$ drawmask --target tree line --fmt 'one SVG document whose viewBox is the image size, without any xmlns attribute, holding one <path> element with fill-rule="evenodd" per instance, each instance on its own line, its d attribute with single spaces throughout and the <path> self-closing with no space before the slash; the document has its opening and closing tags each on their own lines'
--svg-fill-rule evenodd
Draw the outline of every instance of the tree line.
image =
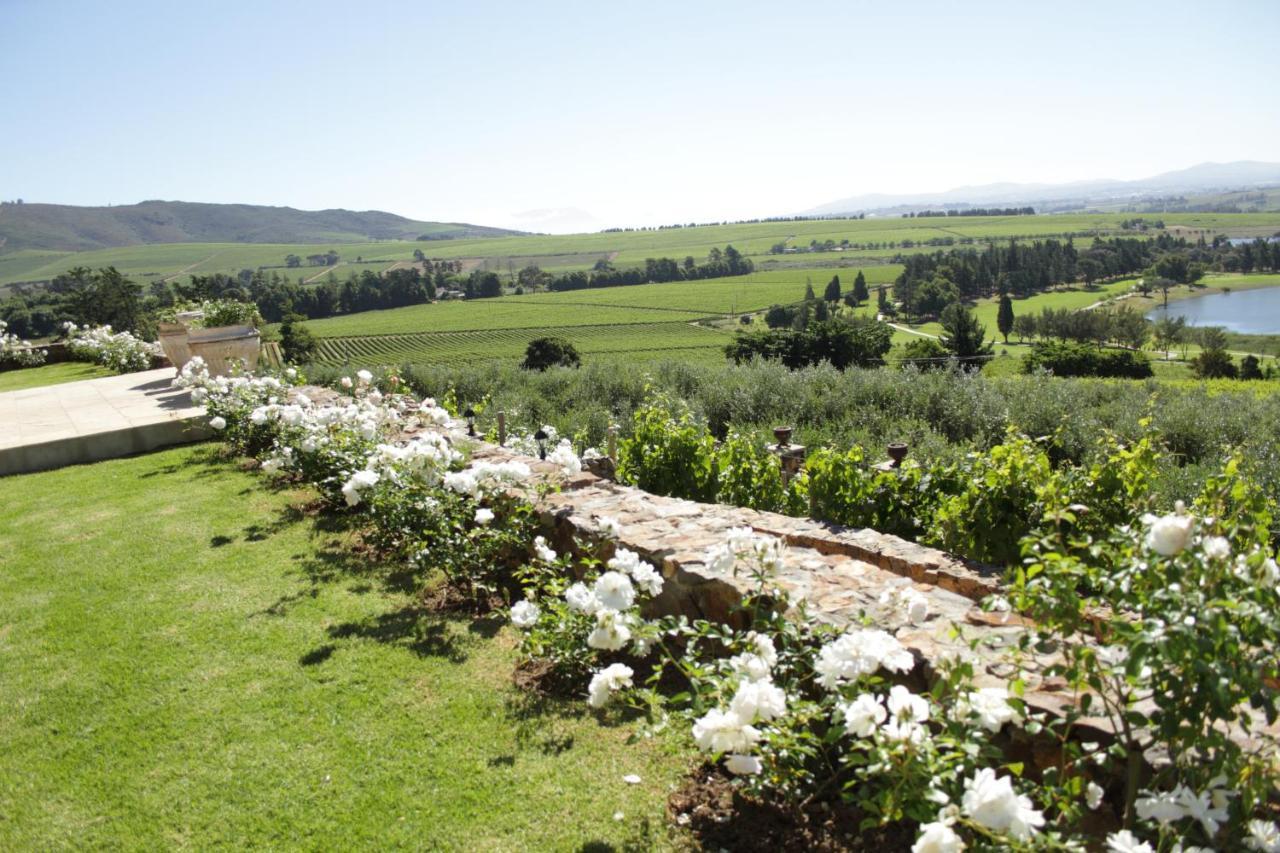
<svg viewBox="0 0 1280 853">
<path fill-rule="evenodd" d="M 600 260 L 591 272 L 579 271 L 548 278 L 545 286 L 552 291 L 564 291 L 688 280 L 697 280 L 745 275 L 754 271 L 754 264 L 731 245 L 727 245 L 724 250 L 714 247 L 710 251 L 706 263 L 698 264 L 693 256 L 686 256 L 682 263 L 668 257 L 646 259 L 643 267 L 637 268 L 615 269 L 609 261 Z"/>
</svg>

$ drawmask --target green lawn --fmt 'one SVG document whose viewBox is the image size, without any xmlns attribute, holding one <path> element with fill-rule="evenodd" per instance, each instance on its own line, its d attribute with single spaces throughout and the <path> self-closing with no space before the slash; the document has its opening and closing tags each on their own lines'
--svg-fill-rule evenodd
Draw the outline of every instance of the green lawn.
<svg viewBox="0 0 1280 853">
<path fill-rule="evenodd" d="M 595 718 L 580 702 L 535 703 L 512 688 L 513 635 L 497 621 L 443 618 L 417 608 L 414 581 L 351 553 L 341 525 L 292 510 L 306 494 L 275 492 L 204 445 L 4 480 L 5 500 L 0 505 L 0 704 L 0 849 L 249 847 L 335 849 L 402 847 L 493 850 L 665 847 L 673 843 L 662 816 L 666 795 L 687 768 L 689 754 L 664 739 L 624 748 L 633 724 Z M 644 781 L 628 786 L 622 777 L 633 772 Z"/>
<path fill-rule="evenodd" d="M 113 371 L 99 365 L 80 362 L 63 362 L 32 368 L 25 368 L 0 372 L 0 392 L 12 391 L 97 378 L 114 375 Z"/>
</svg>

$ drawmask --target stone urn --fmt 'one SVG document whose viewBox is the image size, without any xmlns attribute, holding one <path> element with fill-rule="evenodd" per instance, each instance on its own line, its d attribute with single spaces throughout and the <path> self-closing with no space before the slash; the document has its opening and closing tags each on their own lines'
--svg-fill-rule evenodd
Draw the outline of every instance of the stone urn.
<svg viewBox="0 0 1280 853">
<path fill-rule="evenodd" d="M 794 427 L 786 426 L 778 426 L 773 429 L 773 434 L 779 449 L 783 449 L 789 446 Z"/>
<path fill-rule="evenodd" d="M 260 336 L 258 330 L 248 325 L 236 325 L 193 330 L 188 333 L 187 340 L 191 356 L 202 357 L 211 376 L 230 375 L 237 369 L 241 372 L 250 372 L 256 368 L 260 351 Z"/>
<path fill-rule="evenodd" d="M 909 449 L 908 444 L 901 442 L 895 442 L 887 445 L 887 451 L 891 461 L 891 468 L 898 468 L 906 457 Z"/>
</svg>

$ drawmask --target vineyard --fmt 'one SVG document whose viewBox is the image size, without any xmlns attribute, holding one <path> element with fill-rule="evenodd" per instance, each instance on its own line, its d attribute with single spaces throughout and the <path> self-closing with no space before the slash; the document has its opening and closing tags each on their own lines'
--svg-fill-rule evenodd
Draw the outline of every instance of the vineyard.
<svg viewBox="0 0 1280 853">
<path fill-rule="evenodd" d="M 333 337 L 319 341 L 318 362 L 335 366 L 370 367 L 405 363 L 456 364 L 488 359 L 520 360 L 530 339 L 550 335 L 565 338 L 573 343 L 585 361 L 622 359 L 639 360 L 724 361 L 723 348 L 731 339 L 729 332 L 685 322 L 661 322 L 479 330 L 473 331 Z"/>
<path fill-rule="evenodd" d="M 803 300 L 807 284 L 820 293 L 835 272 L 840 272 L 845 289 L 851 288 L 856 270 L 802 269 L 791 271 L 771 271 L 736 277 L 502 297 L 482 300 L 450 301 L 348 315 L 310 321 L 307 326 L 321 338 L 414 333 L 447 332 L 690 321 L 713 316 L 725 317 L 759 311 L 775 304 L 791 304 Z M 863 268 L 870 285 L 891 282 L 901 269 L 896 264 Z"/>
</svg>

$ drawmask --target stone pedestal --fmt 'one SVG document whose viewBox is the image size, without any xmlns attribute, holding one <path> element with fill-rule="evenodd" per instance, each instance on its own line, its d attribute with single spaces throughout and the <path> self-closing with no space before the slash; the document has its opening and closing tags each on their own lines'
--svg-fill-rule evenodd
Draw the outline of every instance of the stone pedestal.
<svg viewBox="0 0 1280 853">
<path fill-rule="evenodd" d="M 804 445 L 790 444 L 785 445 L 774 444 L 766 446 L 769 452 L 779 457 L 781 465 L 784 482 L 788 482 L 802 470 L 807 456 L 807 449 Z"/>
</svg>

